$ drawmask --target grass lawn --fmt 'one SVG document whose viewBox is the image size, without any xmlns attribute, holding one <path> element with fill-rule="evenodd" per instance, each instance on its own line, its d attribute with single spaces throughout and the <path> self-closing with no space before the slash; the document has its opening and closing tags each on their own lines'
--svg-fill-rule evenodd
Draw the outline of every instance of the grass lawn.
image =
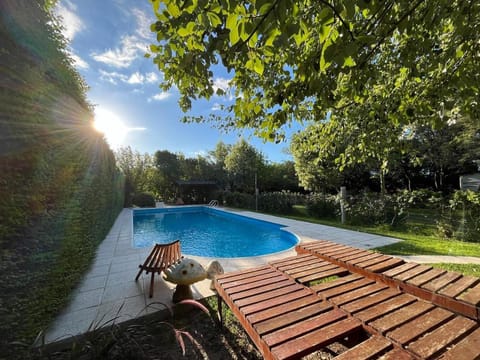
<svg viewBox="0 0 480 360">
<path fill-rule="evenodd" d="M 322 219 L 314 218 L 308 215 L 304 206 L 295 206 L 293 214 L 288 216 L 275 214 L 278 216 L 283 216 L 292 219 L 348 229 L 350 230 L 359 231 L 402 239 L 403 241 L 398 243 L 374 249 L 384 254 L 399 255 L 436 255 L 467 256 L 480 257 L 480 243 L 471 243 L 448 239 L 442 239 L 435 234 L 435 223 L 428 211 L 423 212 L 419 210 L 415 211 L 414 215 L 410 217 L 405 226 L 399 229 L 391 229 L 387 225 L 371 226 L 356 226 L 341 224 L 339 220 Z M 467 275 L 471 275 L 480 276 L 480 266 L 475 264 L 435 264 L 434 266 L 440 267 L 463 273 Z"/>
</svg>

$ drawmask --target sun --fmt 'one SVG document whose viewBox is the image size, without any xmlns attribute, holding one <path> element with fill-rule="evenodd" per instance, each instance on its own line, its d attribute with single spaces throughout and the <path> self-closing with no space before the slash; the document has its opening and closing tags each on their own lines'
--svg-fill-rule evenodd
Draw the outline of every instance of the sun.
<svg viewBox="0 0 480 360">
<path fill-rule="evenodd" d="M 93 123 L 93 127 L 99 132 L 104 134 L 106 140 L 110 146 L 114 149 L 120 147 L 123 143 L 125 139 L 128 132 L 128 129 L 122 121 L 117 115 L 110 111 L 106 109 L 102 108 L 95 108 L 95 118 Z"/>
</svg>

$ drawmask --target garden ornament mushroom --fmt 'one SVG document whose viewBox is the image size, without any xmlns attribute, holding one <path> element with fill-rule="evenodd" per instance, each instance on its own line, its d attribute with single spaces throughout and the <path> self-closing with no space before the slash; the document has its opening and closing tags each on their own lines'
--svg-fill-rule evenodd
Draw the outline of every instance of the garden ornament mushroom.
<svg viewBox="0 0 480 360">
<path fill-rule="evenodd" d="M 207 277 L 207 273 L 203 267 L 195 260 L 188 258 L 183 258 L 183 259 L 167 268 L 164 272 L 163 279 L 177 285 L 173 297 L 173 302 L 176 303 L 186 299 L 193 299 L 193 295 L 191 290 L 190 285 L 196 282 L 203 280 Z"/>
</svg>

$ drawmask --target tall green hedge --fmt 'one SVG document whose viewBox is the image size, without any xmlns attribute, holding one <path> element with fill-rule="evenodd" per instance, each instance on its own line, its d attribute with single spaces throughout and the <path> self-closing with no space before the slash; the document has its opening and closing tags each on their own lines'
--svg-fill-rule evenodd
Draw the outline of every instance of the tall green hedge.
<svg viewBox="0 0 480 360">
<path fill-rule="evenodd" d="M 91 125 L 93 111 L 86 98 L 87 87 L 73 66 L 67 54 L 65 41 L 54 21 L 41 0 L 1 0 L 0 5 L 0 34 L 2 41 L 0 56 L 0 208 L 0 315 L 0 355 L 24 357 L 11 342 L 31 343 L 39 331 L 43 330 L 66 303 L 69 295 L 91 262 L 96 247 L 109 231 L 123 204 L 123 180 L 115 165 L 114 156 L 102 136 L 94 131 Z"/>
</svg>

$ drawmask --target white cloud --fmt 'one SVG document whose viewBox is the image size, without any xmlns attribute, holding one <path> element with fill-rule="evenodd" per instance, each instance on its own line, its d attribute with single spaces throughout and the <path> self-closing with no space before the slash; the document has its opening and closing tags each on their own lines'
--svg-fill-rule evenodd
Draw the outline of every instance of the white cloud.
<svg viewBox="0 0 480 360">
<path fill-rule="evenodd" d="M 219 77 L 220 78 L 217 78 L 213 79 L 213 87 L 215 94 L 218 89 L 219 89 L 223 90 L 225 94 L 224 97 L 225 97 L 229 100 L 233 100 L 234 96 L 230 84 L 231 79 L 227 79 Z"/>
<path fill-rule="evenodd" d="M 101 69 L 99 70 L 100 74 L 100 79 L 111 83 L 115 85 L 117 85 L 119 81 L 124 82 L 128 82 L 129 77 L 123 74 L 116 72 L 108 72 Z"/>
<path fill-rule="evenodd" d="M 149 84 L 157 82 L 159 78 L 157 74 L 152 72 L 147 73 L 143 74 L 137 71 L 129 75 L 114 71 L 110 72 L 100 69 L 100 79 L 111 83 L 116 85 L 120 82 L 126 83 L 132 85 L 138 85 Z"/>
<path fill-rule="evenodd" d="M 151 72 L 144 75 L 138 72 L 134 72 L 127 81 L 130 84 L 137 84 L 154 83 L 158 81 L 158 77 L 155 73 Z"/>
<path fill-rule="evenodd" d="M 130 84 L 142 84 L 144 81 L 144 76 L 138 72 L 135 72 L 128 78 L 127 82 Z"/>
<path fill-rule="evenodd" d="M 75 14 L 77 7 L 68 0 L 58 3 L 58 4 L 54 12 L 61 18 L 63 27 L 62 32 L 66 39 L 67 39 L 71 42 L 77 33 L 85 28 L 85 26 L 80 18 Z"/>
<path fill-rule="evenodd" d="M 137 21 L 137 26 L 136 31 L 135 31 L 137 35 L 146 40 L 151 40 L 154 38 L 154 34 L 150 31 L 150 25 L 155 21 L 153 17 L 154 16 L 150 16 L 145 12 L 139 9 L 133 9 L 132 12 L 135 17 Z"/>
<path fill-rule="evenodd" d="M 221 105 L 218 103 L 214 103 L 214 104 L 211 109 L 213 111 L 217 111 L 221 110 Z"/>
<path fill-rule="evenodd" d="M 91 54 L 92 58 L 99 62 L 118 68 L 127 68 L 137 59 L 143 56 L 147 52 L 150 42 L 154 40 L 154 35 L 150 30 L 150 26 L 155 20 L 145 12 L 139 9 L 131 10 L 136 21 L 136 27 L 133 33 L 123 35 L 118 46 L 112 49 L 108 49 L 102 52 L 95 52 Z M 154 81 L 146 81 L 150 83 Z"/>
<path fill-rule="evenodd" d="M 157 74 L 153 72 L 151 72 L 146 74 L 146 82 L 149 83 L 155 83 L 159 81 L 159 78 Z"/>
<path fill-rule="evenodd" d="M 148 99 L 148 102 L 155 101 L 161 101 L 166 99 L 170 97 L 171 95 L 171 93 L 166 92 L 163 92 L 156 94 L 152 96 Z"/>
<path fill-rule="evenodd" d="M 72 58 L 74 65 L 75 66 L 80 69 L 87 69 L 89 68 L 89 64 L 84 60 L 81 58 L 76 54 L 72 52 L 70 54 L 71 59 Z"/>
<path fill-rule="evenodd" d="M 217 89 L 221 89 L 226 92 L 230 89 L 230 87 L 229 83 L 231 79 L 219 78 L 215 78 L 213 81 L 213 87 L 216 92 Z"/>
<path fill-rule="evenodd" d="M 114 49 L 110 49 L 102 53 L 92 53 L 91 55 L 96 61 L 101 62 L 110 66 L 120 68 L 126 68 L 130 66 L 133 62 L 136 59 L 143 55 L 146 51 L 148 46 L 146 42 L 140 40 L 137 36 L 133 35 L 124 35 L 121 40 L 120 46 Z"/>
</svg>

